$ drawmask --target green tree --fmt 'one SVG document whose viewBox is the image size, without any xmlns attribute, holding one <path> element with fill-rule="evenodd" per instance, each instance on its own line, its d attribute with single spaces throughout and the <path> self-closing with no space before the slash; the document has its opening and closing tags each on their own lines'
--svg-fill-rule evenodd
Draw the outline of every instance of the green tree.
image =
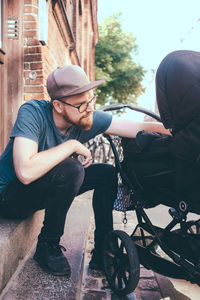
<svg viewBox="0 0 200 300">
<path fill-rule="evenodd" d="M 141 66 L 134 61 L 134 56 L 136 59 L 137 51 L 137 47 L 135 38 L 131 33 L 123 31 L 121 27 L 121 12 L 114 14 L 104 20 L 103 24 L 99 25 L 99 41 L 96 47 L 95 52 L 96 75 L 96 79 L 104 79 L 107 84 L 100 86 L 97 90 L 98 97 L 98 102 L 102 105 L 106 103 L 113 103 L 117 102 L 122 103 L 129 103 L 133 102 L 136 103 L 138 96 L 144 92 L 144 89 L 141 83 L 145 72 L 142 66 Z"/>
</svg>

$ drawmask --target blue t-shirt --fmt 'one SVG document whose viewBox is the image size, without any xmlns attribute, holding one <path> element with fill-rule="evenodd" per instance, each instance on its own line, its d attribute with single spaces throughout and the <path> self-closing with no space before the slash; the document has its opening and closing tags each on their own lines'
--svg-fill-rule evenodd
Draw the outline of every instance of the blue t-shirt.
<svg viewBox="0 0 200 300">
<path fill-rule="evenodd" d="M 13 145 L 14 137 L 18 136 L 28 138 L 38 143 L 38 152 L 43 151 L 49 149 L 62 143 L 70 139 L 75 139 L 81 142 L 81 143 L 85 143 L 97 135 L 102 133 L 106 131 L 110 124 L 113 116 L 101 111 L 95 111 L 93 115 L 93 124 L 90 130 L 85 131 L 81 129 L 74 125 L 71 126 L 65 135 L 59 132 L 54 122 L 51 103 L 49 101 L 41 100 L 30 100 L 24 104 L 20 107 L 16 121 L 12 130 L 9 142 L 6 148 L 0 157 L 0 194 L 8 184 L 16 179 L 16 176 L 13 163 Z"/>
</svg>

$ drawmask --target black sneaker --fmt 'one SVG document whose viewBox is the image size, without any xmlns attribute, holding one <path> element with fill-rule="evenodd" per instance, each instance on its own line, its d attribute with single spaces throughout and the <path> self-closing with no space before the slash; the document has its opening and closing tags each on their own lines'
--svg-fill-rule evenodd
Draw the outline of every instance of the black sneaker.
<svg viewBox="0 0 200 300">
<path fill-rule="evenodd" d="M 89 268 L 93 270 L 102 270 L 100 271 L 104 270 L 103 263 L 102 255 L 101 252 L 100 252 L 95 249 L 94 248 L 91 252 L 92 256 L 90 261 L 89 264 Z"/>
<path fill-rule="evenodd" d="M 54 245 L 50 244 L 46 242 L 38 242 L 34 258 L 38 263 L 40 266 L 44 271 L 53 275 L 60 276 L 69 276 L 71 273 L 71 269 L 66 257 L 62 253 L 61 249 L 65 251 L 67 250 L 62 246 L 58 244 Z"/>
</svg>

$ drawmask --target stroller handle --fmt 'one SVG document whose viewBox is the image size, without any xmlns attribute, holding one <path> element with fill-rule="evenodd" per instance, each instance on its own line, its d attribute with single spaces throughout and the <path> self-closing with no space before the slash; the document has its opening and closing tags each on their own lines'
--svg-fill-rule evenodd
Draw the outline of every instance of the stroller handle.
<svg viewBox="0 0 200 300">
<path fill-rule="evenodd" d="M 111 104 L 113 105 L 109 105 L 101 107 L 100 110 L 107 111 L 113 111 L 122 109 L 127 108 L 128 108 L 135 111 L 141 112 L 151 117 L 160 122 L 161 122 L 161 119 L 159 115 L 145 108 L 131 104 Z"/>
</svg>

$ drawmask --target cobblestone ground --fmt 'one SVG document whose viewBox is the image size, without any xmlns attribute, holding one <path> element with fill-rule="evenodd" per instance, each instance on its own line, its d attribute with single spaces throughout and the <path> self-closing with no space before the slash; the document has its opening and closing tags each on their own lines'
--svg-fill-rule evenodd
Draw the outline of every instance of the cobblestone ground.
<svg viewBox="0 0 200 300">
<path fill-rule="evenodd" d="M 140 271 L 140 279 L 137 287 L 134 292 L 130 294 L 125 297 L 119 297 L 113 294 L 109 287 L 103 272 L 91 270 L 88 269 L 88 264 L 92 255 L 90 253 L 93 248 L 93 240 L 94 222 L 91 218 L 87 239 L 84 263 L 83 276 L 80 300 L 105 300 L 109 299 L 113 300 L 122 299 L 147 300 L 169 299 L 171 298 L 163 298 L 155 275 L 151 270 L 148 270 L 141 266 Z M 123 213 L 114 211 L 114 228 L 126 231 L 129 235 L 134 230 L 134 223 L 130 221 L 133 219 L 131 215 L 135 212 L 128 212 L 127 216 L 128 220 L 127 224 L 122 224 Z"/>
</svg>

